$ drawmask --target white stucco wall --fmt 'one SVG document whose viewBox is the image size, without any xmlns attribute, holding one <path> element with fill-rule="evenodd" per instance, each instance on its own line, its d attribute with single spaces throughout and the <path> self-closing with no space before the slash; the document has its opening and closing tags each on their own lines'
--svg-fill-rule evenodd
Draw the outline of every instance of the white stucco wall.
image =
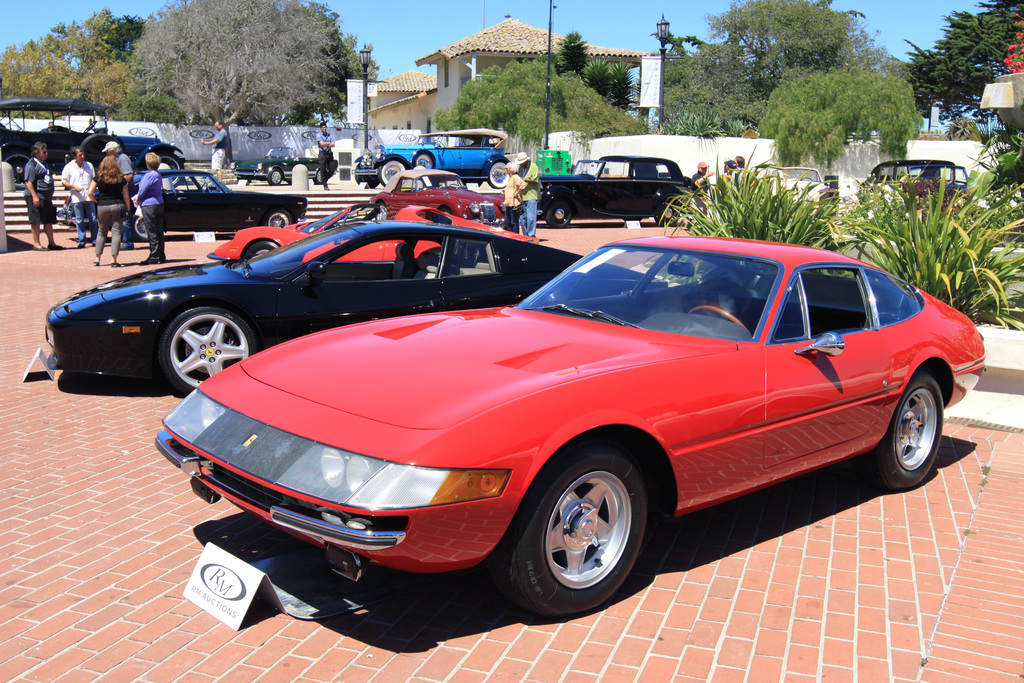
<svg viewBox="0 0 1024 683">
<path fill-rule="evenodd" d="M 411 128 L 421 130 L 428 130 L 428 123 L 437 109 L 437 93 L 435 92 L 405 103 L 392 109 L 384 109 L 377 112 L 371 112 L 370 122 L 374 128 L 383 129 L 406 129 L 411 120 Z"/>
</svg>

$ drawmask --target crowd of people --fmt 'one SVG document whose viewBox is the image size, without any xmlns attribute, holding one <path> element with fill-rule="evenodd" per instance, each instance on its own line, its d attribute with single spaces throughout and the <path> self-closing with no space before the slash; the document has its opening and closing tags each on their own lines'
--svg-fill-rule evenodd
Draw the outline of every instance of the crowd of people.
<svg viewBox="0 0 1024 683">
<path fill-rule="evenodd" d="M 154 152 L 145 156 L 148 171 L 139 184 L 135 197 L 129 196 L 134 174 L 130 160 L 117 143 L 110 140 L 103 149 L 104 156 L 97 169 L 87 160 L 81 146 L 71 147 L 70 159 L 63 168 L 59 181 L 62 187 L 68 190 L 76 228 L 78 248 L 94 247 L 94 266 L 100 266 L 107 238 L 111 237 L 110 254 L 112 267 L 123 266 L 117 259 L 123 249 L 133 249 L 133 219 L 142 219 L 149 239 L 150 255 L 138 265 L 147 265 L 165 262 L 163 242 L 164 229 L 162 183 L 158 168 L 161 160 Z M 48 151 L 46 143 L 38 142 L 32 146 L 32 159 L 26 164 L 24 174 L 24 193 L 32 235 L 33 250 L 50 251 L 64 249 L 54 241 L 53 226 L 57 220 L 56 208 L 53 203 L 53 194 L 57 180 L 46 165 Z M 44 247 L 40 240 L 45 234 L 48 244 Z M 142 217 L 135 216 L 137 206 Z"/>
</svg>

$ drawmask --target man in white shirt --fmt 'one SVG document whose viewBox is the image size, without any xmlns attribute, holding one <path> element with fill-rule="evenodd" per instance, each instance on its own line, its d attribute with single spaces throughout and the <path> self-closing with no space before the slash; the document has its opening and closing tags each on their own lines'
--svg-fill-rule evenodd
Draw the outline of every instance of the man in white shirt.
<svg viewBox="0 0 1024 683">
<path fill-rule="evenodd" d="M 74 210 L 78 239 L 78 248 L 84 248 L 86 244 L 95 245 L 98 229 L 95 204 L 89 192 L 92 182 L 95 176 L 95 170 L 91 163 L 85 160 L 85 156 L 81 147 L 76 146 L 71 148 L 72 160 L 64 167 L 61 178 L 62 185 L 70 191 L 72 206 Z"/>
</svg>

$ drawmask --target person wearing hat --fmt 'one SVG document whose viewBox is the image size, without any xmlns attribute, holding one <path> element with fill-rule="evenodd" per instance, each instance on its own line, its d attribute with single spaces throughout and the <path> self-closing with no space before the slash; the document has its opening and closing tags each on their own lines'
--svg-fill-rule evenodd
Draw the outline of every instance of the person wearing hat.
<svg viewBox="0 0 1024 683">
<path fill-rule="evenodd" d="M 698 163 L 698 172 L 692 176 L 693 183 L 696 189 L 706 189 L 710 178 L 714 173 L 709 171 L 708 163 L 702 161 Z"/>
<path fill-rule="evenodd" d="M 523 234 L 531 238 L 532 242 L 540 242 L 536 236 L 537 216 L 537 206 L 540 194 L 539 171 L 536 164 L 532 163 L 528 154 L 524 152 L 520 152 L 513 161 L 520 167 L 520 174 L 525 182 L 525 186 L 522 190 L 521 196 L 523 201 L 524 213 L 520 220 L 520 227 Z"/>
<path fill-rule="evenodd" d="M 106 156 L 114 156 L 124 177 L 128 187 L 131 191 L 134 174 L 130 158 L 122 150 L 118 143 L 114 141 L 108 141 L 102 150 Z M 128 212 L 121 234 L 121 249 L 134 249 L 132 230 L 135 222 L 135 205 L 129 205 Z"/>
<path fill-rule="evenodd" d="M 518 165 L 514 162 L 510 162 L 506 167 L 505 172 L 508 178 L 504 190 L 504 208 L 505 230 L 511 232 L 518 233 L 520 219 L 523 212 L 522 205 L 522 192 L 526 182 L 518 174 Z"/>
<path fill-rule="evenodd" d="M 328 179 L 333 176 L 337 168 L 337 162 L 332 151 L 336 144 L 328 131 L 327 123 L 323 121 L 320 124 L 320 132 L 316 139 L 318 147 L 318 174 L 322 182 L 324 191 L 328 189 Z"/>
<path fill-rule="evenodd" d="M 737 164 L 734 160 L 730 159 L 724 162 L 724 173 L 731 174 L 737 171 Z"/>
</svg>

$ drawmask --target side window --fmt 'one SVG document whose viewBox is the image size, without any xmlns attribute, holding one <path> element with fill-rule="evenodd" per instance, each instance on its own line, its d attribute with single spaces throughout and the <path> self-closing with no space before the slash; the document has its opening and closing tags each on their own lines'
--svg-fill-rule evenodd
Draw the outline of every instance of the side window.
<svg viewBox="0 0 1024 683">
<path fill-rule="evenodd" d="M 450 277 L 484 275 L 493 274 L 498 272 L 496 261 L 491 241 L 463 238 L 450 239 L 450 251 L 443 268 L 442 277 Z"/>
<path fill-rule="evenodd" d="M 410 238 L 404 239 L 389 237 L 361 245 L 342 254 L 327 264 L 326 281 L 331 282 L 422 279 L 436 277 L 438 256 L 441 250 L 441 245 L 438 241 Z"/>
<path fill-rule="evenodd" d="M 860 280 L 860 270 L 855 268 L 813 268 L 802 271 L 801 275 L 811 336 L 815 337 L 825 332 L 834 331 L 853 331 L 869 328 L 871 319 L 868 313 L 864 289 Z"/>
<path fill-rule="evenodd" d="M 920 312 L 921 308 L 920 302 L 910 286 L 900 281 L 895 280 L 884 274 L 873 270 L 866 270 L 865 275 L 873 297 L 880 327 L 901 322 Z"/>
<path fill-rule="evenodd" d="M 783 305 L 773 339 L 775 341 L 787 341 L 805 339 L 809 336 L 805 324 L 803 290 L 800 274 L 793 279 L 791 286 L 786 294 L 786 299 Z"/>
</svg>

